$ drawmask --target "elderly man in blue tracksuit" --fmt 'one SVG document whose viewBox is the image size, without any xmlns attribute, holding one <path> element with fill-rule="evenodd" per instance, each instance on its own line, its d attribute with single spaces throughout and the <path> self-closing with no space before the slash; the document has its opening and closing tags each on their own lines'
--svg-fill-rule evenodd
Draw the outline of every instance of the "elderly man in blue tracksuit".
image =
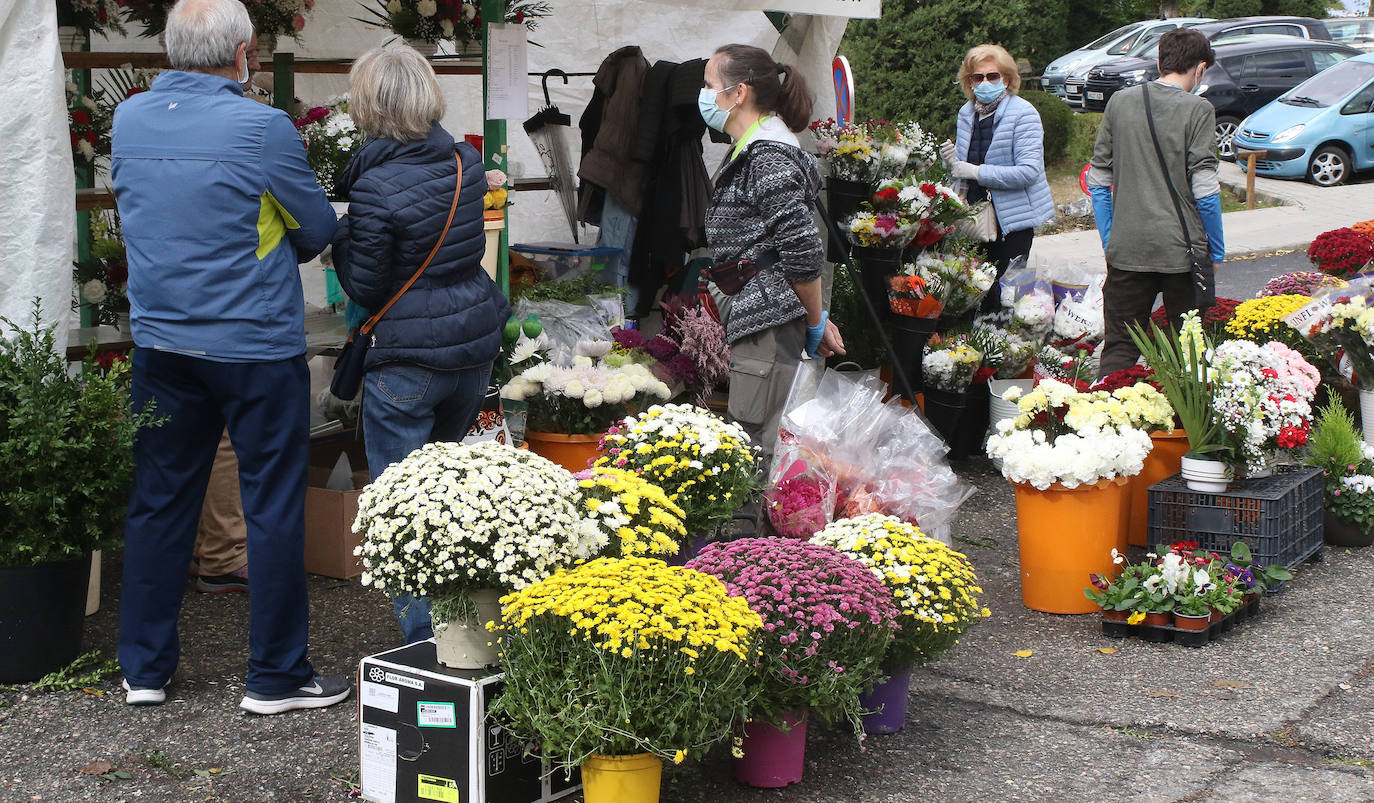
<svg viewBox="0 0 1374 803">
<path fill-rule="evenodd" d="M 242 708 L 258 715 L 331 705 L 346 699 L 351 685 L 341 678 L 319 678 L 307 658 L 308 604 L 303 564 L 304 514 L 308 450 L 309 376 L 305 359 L 304 304 L 298 264 L 321 251 L 335 232 L 336 218 L 307 161 L 302 143 L 288 115 L 242 96 L 253 32 L 246 8 L 237 0 L 180 0 L 169 15 L 164 38 L 173 70 L 158 77 L 149 91 L 122 102 L 115 115 L 112 139 L 112 179 L 127 248 L 133 340 L 133 400 L 136 408 L 151 403 L 167 423 L 140 433 L 135 452 L 135 482 L 127 516 L 119 648 L 128 704 L 161 704 L 179 658 L 177 622 L 199 515 L 220 434 L 226 426 L 239 460 L 251 595 L 249 657 Z"/>
</svg>

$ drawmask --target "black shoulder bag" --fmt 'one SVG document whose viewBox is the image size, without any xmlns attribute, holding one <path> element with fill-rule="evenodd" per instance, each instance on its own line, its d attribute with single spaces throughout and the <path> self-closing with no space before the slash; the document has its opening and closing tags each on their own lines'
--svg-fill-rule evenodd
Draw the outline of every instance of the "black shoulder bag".
<svg viewBox="0 0 1374 803">
<path fill-rule="evenodd" d="M 375 342 L 375 336 L 371 334 L 373 329 L 390 308 L 405 294 L 420 277 L 435 257 L 446 238 L 458 204 L 463 177 L 463 167 L 460 155 L 454 154 L 457 165 L 457 184 L 447 219 L 438 240 L 424 261 L 410 278 L 390 300 L 358 329 L 350 333 L 335 363 L 331 389 L 333 395 L 345 401 L 355 398 L 360 387 L 365 373 L 365 362 L 368 351 Z"/>
<path fill-rule="evenodd" d="M 1147 123 L 1162 173 L 1180 224 L 1187 249 L 1191 276 L 1195 294 L 1195 303 L 1198 309 L 1204 309 L 1216 304 L 1215 273 L 1209 254 L 1199 255 L 1193 245 L 1181 204 L 1180 197 L 1173 184 L 1156 131 L 1150 104 L 1150 87 L 1148 83 L 1142 87 Z"/>
</svg>

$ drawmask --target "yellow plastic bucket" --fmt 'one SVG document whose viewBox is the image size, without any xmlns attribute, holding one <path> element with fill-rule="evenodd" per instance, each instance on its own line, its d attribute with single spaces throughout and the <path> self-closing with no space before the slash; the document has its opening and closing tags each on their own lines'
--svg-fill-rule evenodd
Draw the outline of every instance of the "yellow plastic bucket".
<svg viewBox="0 0 1374 803">
<path fill-rule="evenodd" d="M 645 753 L 628 756 L 593 756 L 581 765 L 581 774 L 585 803 L 656 803 L 659 799 L 662 768 L 662 761 L 654 754 Z"/>
</svg>

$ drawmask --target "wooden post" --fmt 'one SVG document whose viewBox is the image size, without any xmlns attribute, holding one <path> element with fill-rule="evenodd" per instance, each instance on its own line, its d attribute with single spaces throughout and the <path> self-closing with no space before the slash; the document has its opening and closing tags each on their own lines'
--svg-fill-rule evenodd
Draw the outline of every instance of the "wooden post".
<svg viewBox="0 0 1374 803">
<path fill-rule="evenodd" d="M 1243 148 L 1234 148 L 1234 154 L 1238 160 L 1242 158 L 1246 160 L 1246 210 L 1252 210 L 1255 206 L 1255 195 L 1254 186 L 1257 161 L 1267 156 L 1267 150 L 1254 150 Z"/>
</svg>

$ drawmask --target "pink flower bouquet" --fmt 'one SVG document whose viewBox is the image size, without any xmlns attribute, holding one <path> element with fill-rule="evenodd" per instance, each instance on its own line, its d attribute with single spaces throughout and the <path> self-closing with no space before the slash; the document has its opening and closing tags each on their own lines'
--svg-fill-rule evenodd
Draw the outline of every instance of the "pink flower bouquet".
<svg viewBox="0 0 1374 803">
<path fill-rule="evenodd" d="M 881 661 L 898 628 L 898 611 L 891 594 L 865 565 L 844 555 L 832 547 L 780 538 L 751 538 L 710 545 L 687 566 L 723 580 L 731 596 L 742 596 L 763 619 L 764 638 L 758 672 L 759 694 L 751 714 L 756 718 L 780 720 L 784 714 L 810 709 L 827 718 L 843 715 L 861 735 L 859 698 L 881 675 Z"/>
</svg>

